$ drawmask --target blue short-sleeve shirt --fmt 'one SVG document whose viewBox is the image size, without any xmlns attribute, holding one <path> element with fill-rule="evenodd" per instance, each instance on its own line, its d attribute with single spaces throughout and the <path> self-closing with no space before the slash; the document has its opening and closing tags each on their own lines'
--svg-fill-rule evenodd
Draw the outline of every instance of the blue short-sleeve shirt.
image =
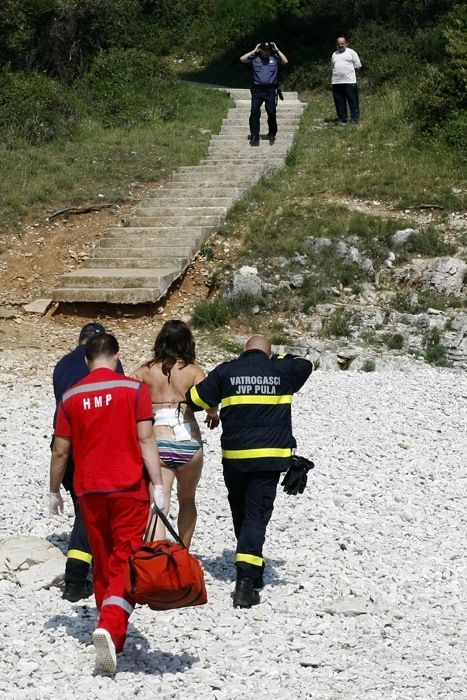
<svg viewBox="0 0 467 700">
<path fill-rule="evenodd" d="M 253 79 L 254 85 L 276 85 L 278 81 L 279 67 L 279 58 L 274 54 L 272 54 L 267 58 L 263 58 L 258 54 L 250 59 L 253 71 Z"/>
</svg>

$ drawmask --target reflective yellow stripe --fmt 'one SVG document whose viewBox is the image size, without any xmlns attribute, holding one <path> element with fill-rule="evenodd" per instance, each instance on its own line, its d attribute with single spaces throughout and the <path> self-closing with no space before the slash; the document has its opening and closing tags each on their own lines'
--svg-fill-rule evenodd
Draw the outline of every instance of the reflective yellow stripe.
<svg viewBox="0 0 467 700">
<path fill-rule="evenodd" d="M 242 396 L 237 395 L 233 396 L 227 397 L 221 401 L 221 406 L 224 407 L 235 405 L 250 404 L 269 404 L 273 405 L 286 404 L 291 404 L 293 399 L 293 395 L 257 395 L 253 396 L 241 395 Z"/>
<path fill-rule="evenodd" d="M 291 456 L 292 452 L 291 448 L 258 448 L 254 449 L 232 450 L 222 450 L 223 457 L 230 459 L 243 459 L 254 458 L 273 457 L 286 458 Z"/>
<path fill-rule="evenodd" d="M 237 553 L 235 557 L 235 562 L 243 562 L 251 564 L 257 566 L 262 567 L 264 562 L 263 558 L 255 555 Z"/>
<path fill-rule="evenodd" d="M 283 354 L 279 354 L 281 355 L 277 355 L 277 359 L 284 359 L 286 356 Z"/>
<path fill-rule="evenodd" d="M 89 553 L 82 551 L 74 549 L 70 549 L 67 553 L 67 558 L 77 559 L 87 563 L 91 563 L 92 561 L 92 555 Z"/>
<path fill-rule="evenodd" d="M 197 390 L 196 386 L 193 386 L 190 391 L 190 397 L 194 404 L 206 410 L 210 408 L 210 406 L 201 399 Z"/>
</svg>

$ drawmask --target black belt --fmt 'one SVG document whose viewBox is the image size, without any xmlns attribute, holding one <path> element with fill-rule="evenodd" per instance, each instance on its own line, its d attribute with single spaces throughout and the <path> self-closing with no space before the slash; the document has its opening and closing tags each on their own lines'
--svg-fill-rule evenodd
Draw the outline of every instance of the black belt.
<svg viewBox="0 0 467 700">
<path fill-rule="evenodd" d="M 270 91 L 276 91 L 278 86 L 277 84 L 253 84 L 252 88 L 250 89 L 258 89 Z"/>
</svg>

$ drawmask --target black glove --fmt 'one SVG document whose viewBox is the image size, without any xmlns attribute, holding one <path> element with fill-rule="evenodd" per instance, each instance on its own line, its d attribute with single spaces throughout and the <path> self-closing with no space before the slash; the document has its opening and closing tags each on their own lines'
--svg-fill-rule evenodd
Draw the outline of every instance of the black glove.
<svg viewBox="0 0 467 700">
<path fill-rule="evenodd" d="M 283 94 L 280 88 L 278 88 L 277 91 L 278 96 L 281 101 L 285 100 L 284 99 Z"/>
<path fill-rule="evenodd" d="M 295 455 L 292 458 L 292 463 L 285 475 L 281 483 L 284 488 L 284 492 L 289 495 L 295 495 L 303 493 L 307 483 L 307 474 L 309 470 L 314 468 L 314 463 L 306 458 Z"/>
</svg>

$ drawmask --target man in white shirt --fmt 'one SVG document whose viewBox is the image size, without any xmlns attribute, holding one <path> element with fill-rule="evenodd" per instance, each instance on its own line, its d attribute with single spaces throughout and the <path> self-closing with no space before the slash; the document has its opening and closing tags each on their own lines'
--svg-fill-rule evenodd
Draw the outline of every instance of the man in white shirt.
<svg viewBox="0 0 467 700">
<path fill-rule="evenodd" d="M 350 124 L 357 124 L 359 117 L 359 99 L 358 88 L 356 80 L 356 70 L 360 69 L 362 65 L 358 55 L 354 50 L 348 47 L 345 37 L 337 37 L 337 49 L 333 54 L 331 59 L 332 71 L 332 84 L 333 96 L 337 114 L 339 125 L 346 125 L 348 116 L 347 103 L 350 110 Z"/>
</svg>

